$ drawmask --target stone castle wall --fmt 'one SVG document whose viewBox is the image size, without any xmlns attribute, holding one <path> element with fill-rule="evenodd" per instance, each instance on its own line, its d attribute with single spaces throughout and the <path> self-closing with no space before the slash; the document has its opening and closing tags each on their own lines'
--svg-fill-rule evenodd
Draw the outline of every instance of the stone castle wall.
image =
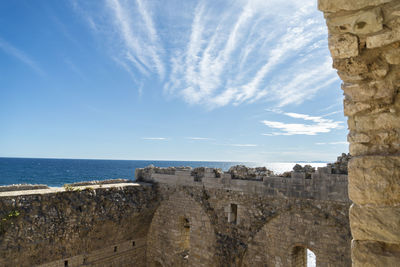
<svg viewBox="0 0 400 267">
<path fill-rule="evenodd" d="M 399 266 L 400 256 L 400 112 L 400 0 L 358 0 L 354 1 L 336 0 L 319 0 L 319 9 L 324 12 L 329 32 L 329 47 L 333 60 L 333 67 L 338 70 L 338 74 L 343 81 L 342 88 L 344 92 L 344 111 L 348 119 L 350 151 L 353 157 L 349 164 L 349 197 L 354 203 L 350 210 L 351 229 L 354 239 L 352 245 L 353 266 Z"/>
<path fill-rule="evenodd" d="M 214 169 L 168 169 L 148 168 L 137 171 L 138 183 L 101 184 L 82 184 L 59 188 L 35 187 L 21 191 L 0 191 L 0 214 L 2 221 L 0 235 L 0 266 L 195 266 L 292 266 L 297 256 L 296 248 L 309 248 L 315 252 L 318 266 L 350 266 L 350 232 L 347 212 L 350 202 L 346 195 L 347 182 L 346 175 L 330 174 L 327 168 L 320 169 L 309 177 L 304 173 L 293 173 L 293 178 L 275 177 L 263 177 L 263 180 L 232 179 L 231 175 Z"/>
<path fill-rule="evenodd" d="M 136 176 L 139 180 L 156 183 L 161 203 L 153 219 L 147 239 L 148 248 L 147 261 L 148 266 L 294 266 L 294 251 L 296 247 L 308 248 L 315 252 L 317 259 L 317 266 L 350 266 L 350 236 L 348 217 L 349 200 L 347 196 L 347 175 L 328 174 L 328 168 L 321 168 L 308 179 L 304 173 L 292 173 L 293 178 L 275 177 L 265 177 L 261 180 L 232 179 L 230 173 L 221 173 L 214 169 L 204 168 L 202 173 L 183 168 L 177 169 L 146 168 L 136 172 Z M 191 229 L 188 248 L 182 246 L 184 238 L 181 220 L 187 220 Z"/>
<path fill-rule="evenodd" d="M 97 266 L 132 266 L 132 263 L 140 263 L 135 266 L 144 266 L 146 245 L 146 236 L 156 205 L 156 196 L 151 185 L 127 183 L 112 184 L 70 187 L 64 188 L 42 188 L 29 190 L 0 192 L 0 266 L 80 266 L 84 265 Z"/>
<path fill-rule="evenodd" d="M 208 189 L 227 189 L 242 192 L 248 194 L 256 194 L 267 195 L 273 197 L 286 197 L 310 199 L 344 202 L 349 202 L 347 188 L 347 174 L 332 174 L 332 169 L 328 167 L 319 168 L 316 172 L 308 174 L 303 172 L 292 172 L 290 177 L 273 176 L 255 177 L 236 179 L 228 172 L 222 173 L 217 169 L 207 168 L 203 168 L 201 175 L 189 168 L 171 168 L 167 169 L 159 168 L 153 168 L 137 169 L 135 176 L 140 181 L 153 182 L 172 185 L 181 185 L 195 187 L 204 187 Z"/>
</svg>

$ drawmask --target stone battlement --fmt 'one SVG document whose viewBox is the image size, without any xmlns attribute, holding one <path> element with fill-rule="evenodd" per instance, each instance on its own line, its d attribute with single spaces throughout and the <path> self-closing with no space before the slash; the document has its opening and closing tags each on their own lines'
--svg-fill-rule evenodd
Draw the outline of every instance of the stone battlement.
<svg viewBox="0 0 400 267">
<path fill-rule="evenodd" d="M 266 195 L 280 197 L 300 198 L 325 200 L 345 202 L 349 202 L 347 194 L 347 174 L 332 174 L 330 167 L 326 167 L 318 168 L 316 172 L 310 174 L 303 172 L 291 171 L 291 177 L 273 176 L 263 176 L 261 180 L 258 176 L 244 177 L 237 179 L 230 172 L 223 172 L 219 169 L 209 168 L 201 168 L 201 173 L 198 170 L 185 167 L 179 168 L 159 168 L 151 166 L 143 169 L 136 169 L 135 176 L 138 181 L 166 184 L 173 186 L 189 186 L 211 188 L 229 190 L 252 194 Z"/>
</svg>

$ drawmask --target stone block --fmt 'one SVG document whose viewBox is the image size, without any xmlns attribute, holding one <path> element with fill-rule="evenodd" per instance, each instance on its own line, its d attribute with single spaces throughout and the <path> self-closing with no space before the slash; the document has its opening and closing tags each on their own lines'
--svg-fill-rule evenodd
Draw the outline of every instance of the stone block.
<svg viewBox="0 0 400 267">
<path fill-rule="evenodd" d="M 390 64 L 400 64 L 400 48 L 390 48 L 382 53 L 386 61 Z"/>
<path fill-rule="evenodd" d="M 301 172 L 292 172 L 291 175 L 292 179 L 305 179 L 306 175 L 305 173 Z M 293 180 L 293 182 L 297 182 L 297 180 Z"/>
<path fill-rule="evenodd" d="M 374 9 L 365 10 L 350 14 L 339 16 L 328 17 L 327 24 L 330 30 L 343 33 L 364 34 L 368 34 L 372 33 L 377 32 L 383 29 L 383 24 L 382 26 L 383 19 L 381 10 L 379 7 Z"/>
<path fill-rule="evenodd" d="M 375 144 L 367 143 L 369 144 L 359 143 L 351 143 L 350 146 L 350 151 L 351 155 L 356 156 L 364 155 L 385 154 L 395 154 L 400 152 L 400 143 L 398 144 Z"/>
<path fill-rule="evenodd" d="M 318 0 L 318 9 L 325 12 L 336 12 L 342 10 L 357 10 L 370 6 L 375 6 L 386 3 L 390 2 L 392 0 L 350 0 L 352 1 L 346 0 Z"/>
<path fill-rule="evenodd" d="M 375 100 L 379 100 L 387 104 L 392 103 L 396 94 L 396 88 L 390 80 L 383 80 L 379 81 L 373 81 L 369 83 L 361 83 L 357 84 L 343 83 L 342 85 L 342 89 L 347 97 L 349 97 L 352 101 L 357 102 L 361 101 L 362 102 L 366 102 Z"/>
<path fill-rule="evenodd" d="M 365 132 L 383 130 L 393 130 L 400 129 L 400 121 L 399 117 L 396 113 L 386 112 L 375 114 L 366 114 L 362 116 L 356 116 L 349 118 L 348 122 L 348 126 L 350 130 L 355 130 Z"/>
<path fill-rule="evenodd" d="M 338 34 L 330 35 L 328 38 L 329 49 L 333 58 L 347 58 L 354 57 L 359 55 L 358 43 L 358 39 L 356 35 L 349 34 L 345 33 L 347 34 Z"/>
<path fill-rule="evenodd" d="M 385 61 L 378 57 L 370 63 L 369 68 L 369 70 L 371 74 L 371 78 L 375 79 L 380 80 L 385 77 L 388 73 L 390 68 L 389 69 L 389 64 Z"/>
<path fill-rule="evenodd" d="M 372 204 L 385 205 L 400 204 L 400 156 L 365 156 L 361 157 L 355 157 L 350 160 L 348 168 L 349 176 L 349 198 L 355 203 L 361 205 Z"/>
<path fill-rule="evenodd" d="M 364 78 L 360 74 L 368 73 L 368 67 L 366 61 L 358 57 L 356 58 L 337 59 L 333 59 L 333 67 L 342 73 L 344 73 L 347 75 L 356 76 L 357 81 L 358 80 L 362 80 Z"/>
<path fill-rule="evenodd" d="M 349 117 L 369 109 L 372 107 L 370 103 L 356 102 L 351 101 L 347 99 L 345 99 L 344 102 L 344 115 Z"/>
<path fill-rule="evenodd" d="M 371 141 L 370 137 L 367 134 L 363 133 L 359 133 L 353 132 L 348 135 L 348 142 L 353 143 L 367 143 Z"/>
<path fill-rule="evenodd" d="M 363 75 L 357 74 L 352 75 L 342 71 L 338 71 L 337 73 L 342 81 L 346 83 L 357 83 L 362 81 L 366 78 Z"/>
<path fill-rule="evenodd" d="M 231 174 L 229 173 L 223 173 L 222 176 L 222 178 L 227 180 L 231 180 Z"/>
<path fill-rule="evenodd" d="M 353 267 L 375 267 L 379 266 L 390 267 L 398 267 L 400 262 L 400 244 L 388 244 L 380 242 L 366 241 L 362 241 L 352 240 L 352 257 Z"/>
<path fill-rule="evenodd" d="M 343 82 L 350 83 L 354 83 L 359 82 L 365 79 L 362 75 L 358 74 L 352 75 L 342 71 L 338 71 L 337 73 L 340 78 Z"/>
<path fill-rule="evenodd" d="M 372 240 L 390 243 L 400 243 L 400 206 L 392 207 L 382 207 L 360 206 L 356 204 L 353 204 L 350 209 L 350 221 L 353 238 L 357 240 Z"/>
<path fill-rule="evenodd" d="M 400 18 L 398 18 L 391 23 L 391 27 L 383 31 L 371 36 L 366 37 L 366 45 L 368 49 L 375 48 L 385 46 L 395 42 L 400 41 Z"/>
</svg>

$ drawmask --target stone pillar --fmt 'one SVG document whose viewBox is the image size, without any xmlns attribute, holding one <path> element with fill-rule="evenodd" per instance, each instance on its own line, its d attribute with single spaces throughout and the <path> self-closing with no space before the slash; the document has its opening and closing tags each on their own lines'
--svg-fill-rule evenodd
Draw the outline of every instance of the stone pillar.
<svg viewBox="0 0 400 267">
<path fill-rule="evenodd" d="M 342 88 L 344 92 L 344 112 L 348 119 L 350 151 L 353 157 L 349 164 L 349 197 L 354 203 L 350 209 L 350 222 L 353 239 L 352 244 L 352 258 L 353 266 L 400 266 L 400 93 L 400 0 L 318 0 L 318 7 L 324 14 L 329 32 L 329 47 L 333 60 L 333 67 L 338 70 L 338 74 L 343 81 Z"/>
</svg>

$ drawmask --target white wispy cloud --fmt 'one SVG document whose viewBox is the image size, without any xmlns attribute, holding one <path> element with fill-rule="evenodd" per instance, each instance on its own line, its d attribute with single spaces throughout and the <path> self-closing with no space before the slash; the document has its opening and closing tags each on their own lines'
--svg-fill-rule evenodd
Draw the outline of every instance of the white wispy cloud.
<svg viewBox="0 0 400 267">
<path fill-rule="evenodd" d="M 282 114 L 292 118 L 313 122 L 308 124 L 304 123 L 289 123 L 278 121 L 274 121 L 264 120 L 260 122 L 273 129 L 278 129 L 280 132 L 275 132 L 263 134 L 267 136 L 286 135 L 288 136 L 293 135 L 315 135 L 321 133 L 327 133 L 334 129 L 342 128 L 344 126 L 340 125 L 344 122 L 339 121 L 335 121 L 331 119 L 327 119 L 320 116 L 312 116 L 304 114 L 296 113 L 282 113 Z"/>
<path fill-rule="evenodd" d="M 107 5 L 111 12 L 113 17 L 113 24 L 115 25 L 115 29 L 119 34 L 124 44 L 123 48 L 127 59 L 136 66 L 136 68 L 144 74 L 148 73 L 143 68 L 156 72 L 162 77 L 164 76 L 164 67 L 160 60 L 159 53 L 160 48 L 157 41 L 158 37 L 151 18 L 146 9 L 145 5 L 141 1 L 137 0 L 137 10 L 144 24 L 146 31 L 144 35 L 137 31 L 138 25 L 134 23 L 137 17 L 132 16 L 133 11 L 130 5 L 124 3 L 118 0 L 107 0 Z"/>
<path fill-rule="evenodd" d="M 213 140 L 215 139 L 204 137 L 186 137 L 186 139 L 193 140 Z"/>
<path fill-rule="evenodd" d="M 105 5 L 90 13 L 84 7 L 88 3 L 71 0 L 76 10 L 84 16 L 87 22 L 96 34 L 106 36 L 115 61 L 132 77 L 135 82 L 153 79 L 152 74 L 157 74 L 164 83 L 163 88 L 165 95 L 169 97 L 179 97 L 189 104 L 201 105 L 209 109 L 229 105 L 237 105 L 259 101 L 268 101 L 274 106 L 281 107 L 300 104 L 312 98 L 320 91 L 339 79 L 331 66 L 331 61 L 327 47 L 327 32 L 322 13 L 317 10 L 315 0 L 300 1 L 296 0 L 283 1 L 275 0 L 238 0 L 217 5 L 211 0 L 192 2 L 171 1 L 166 5 L 176 5 L 173 14 L 165 12 L 165 8 L 161 8 L 165 3 L 157 1 L 129 0 L 105 0 Z"/>
<path fill-rule="evenodd" d="M 98 36 L 105 39 L 113 60 L 119 65 L 132 77 L 135 82 L 139 80 L 139 76 L 149 76 L 154 73 L 158 75 L 162 81 L 165 76 L 165 64 L 163 60 L 164 49 L 161 43 L 152 15 L 147 6 L 148 2 L 140 0 L 133 1 L 125 0 L 107 0 L 98 2 L 99 7 L 94 8 L 93 3 L 83 2 L 79 2 L 75 0 L 70 0 L 75 11 L 81 15 L 94 33 Z"/>
<path fill-rule="evenodd" d="M 250 103 L 262 99 L 275 102 L 276 105 L 281 107 L 292 104 L 300 104 L 304 101 L 311 98 L 319 91 L 337 80 L 336 74 L 331 67 L 331 60 L 325 48 L 326 44 L 326 28 L 322 17 L 317 10 L 314 1 L 289 1 L 289 3 L 277 1 L 240 1 L 222 10 L 213 10 L 207 2 L 200 2 L 195 10 L 187 47 L 171 60 L 171 70 L 168 83 L 165 87 L 166 92 L 181 96 L 190 104 L 204 104 L 210 108 L 233 104 L 237 105 L 246 102 Z"/>
<path fill-rule="evenodd" d="M 336 114 L 343 114 L 343 110 L 336 110 L 338 111 L 334 111 L 320 116 L 325 117 L 326 117 Z"/>
<path fill-rule="evenodd" d="M 229 144 L 230 146 L 239 147 L 256 147 L 259 145 L 255 144 Z"/>
<path fill-rule="evenodd" d="M 319 112 L 325 112 L 331 109 L 336 108 L 340 106 L 341 108 L 343 105 L 343 98 L 342 96 L 336 100 L 336 102 L 326 107 L 319 110 Z M 342 112 L 342 111 L 343 110 L 339 111 Z"/>
<path fill-rule="evenodd" d="M 143 137 L 140 139 L 147 140 L 168 140 L 168 138 L 162 137 Z"/>
<path fill-rule="evenodd" d="M 82 3 L 77 0 L 69 0 L 69 2 L 71 5 L 74 11 L 85 21 L 92 31 L 97 32 L 99 31 L 99 28 L 94 19 L 90 11 L 89 11 L 84 7 L 79 4 Z"/>
<path fill-rule="evenodd" d="M 1 38 L 0 39 L 0 49 L 7 54 L 17 59 L 32 69 L 40 75 L 44 76 L 46 74 L 45 73 L 38 63 L 29 57 L 26 53 L 7 42 Z"/>
<path fill-rule="evenodd" d="M 335 142 L 322 142 L 314 143 L 317 145 L 346 145 L 350 144 L 346 141 L 337 141 Z"/>
</svg>

